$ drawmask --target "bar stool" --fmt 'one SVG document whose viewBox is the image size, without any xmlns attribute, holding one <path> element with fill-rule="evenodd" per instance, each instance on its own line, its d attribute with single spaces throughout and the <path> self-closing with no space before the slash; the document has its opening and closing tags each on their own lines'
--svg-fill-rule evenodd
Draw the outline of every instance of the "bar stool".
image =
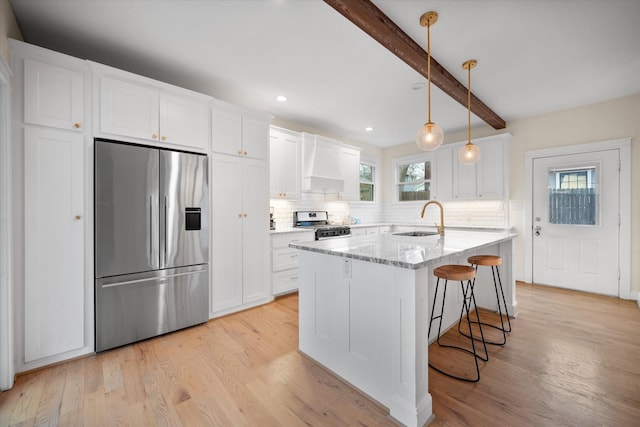
<svg viewBox="0 0 640 427">
<path fill-rule="evenodd" d="M 485 340 L 486 343 L 494 345 L 502 345 L 506 344 L 506 334 L 511 332 L 511 327 L 508 310 L 499 272 L 498 266 L 502 264 L 501 257 L 493 255 L 476 255 L 468 258 L 468 262 L 477 270 L 478 266 L 490 266 L 492 270 L 493 279 L 500 320 L 500 325 L 496 325 L 480 321 L 478 316 L 478 321 L 473 321 L 470 323 L 481 324 L 493 328 L 502 332 L 503 338 L 502 342 L 497 342 Z M 460 318 L 458 326 L 458 331 L 465 336 L 470 337 L 460 329 L 463 315 L 463 310 L 461 310 Z M 504 306 L 504 313 L 507 319 L 507 325 L 505 325 L 501 304 Z M 475 287 L 475 276 L 471 288 Z M 498 292 L 499 287 L 500 293 Z"/>
<path fill-rule="evenodd" d="M 483 342 L 484 351 L 484 357 L 476 351 L 476 344 L 475 346 L 476 337 L 474 337 L 469 316 L 472 309 L 472 303 L 477 315 L 477 310 L 472 282 L 475 279 L 476 271 L 473 267 L 464 265 L 444 265 L 434 269 L 433 273 L 437 278 L 433 307 L 430 318 L 428 332 L 429 337 L 433 320 L 439 319 L 438 333 L 436 341 L 439 346 L 460 350 L 473 355 L 476 369 L 476 377 L 471 379 L 449 373 L 442 370 L 434 366 L 429 362 L 429 366 L 435 370 L 449 377 L 470 382 L 477 382 L 480 378 L 480 374 L 478 360 L 488 361 L 488 354 L 479 318 L 477 316 L 477 321 L 481 337 L 476 339 Z M 449 280 L 460 281 L 461 288 L 463 292 L 463 300 L 462 311 L 466 312 L 470 335 L 471 351 L 463 347 L 445 344 L 440 343 L 441 329 L 444 312 L 447 284 Z M 444 279 L 444 292 L 442 298 L 441 310 L 439 315 L 435 316 L 439 285 L 441 279 Z M 467 286 L 465 290 L 464 281 L 467 281 Z"/>
</svg>

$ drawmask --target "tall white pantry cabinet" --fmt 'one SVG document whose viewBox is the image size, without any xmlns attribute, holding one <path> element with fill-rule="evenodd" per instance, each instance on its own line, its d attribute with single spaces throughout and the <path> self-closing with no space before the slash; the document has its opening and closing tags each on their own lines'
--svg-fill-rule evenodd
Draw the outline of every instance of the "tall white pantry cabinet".
<svg viewBox="0 0 640 427">
<path fill-rule="evenodd" d="M 212 112 L 212 131 L 211 181 L 210 186 L 212 194 L 211 203 L 211 296 L 211 318 L 239 310 L 272 301 L 270 273 L 269 196 L 269 119 L 265 117 L 254 117 L 214 105 Z"/>
<path fill-rule="evenodd" d="M 85 61 L 11 40 L 11 64 L 14 75 L 13 108 L 13 128 L 14 192 L 13 196 L 14 238 L 14 279 L 25 285 L 14 288 L 14 315 L 16 331 L 16 368 L 18 372 L 88 353 L 93 352 L 93 294 L 90 249 L 92 245 L 92 206 L 86 196 L 91 182 L 89 174 L 91 133 L 90 118 L 90 72 Z"/>
</svg>

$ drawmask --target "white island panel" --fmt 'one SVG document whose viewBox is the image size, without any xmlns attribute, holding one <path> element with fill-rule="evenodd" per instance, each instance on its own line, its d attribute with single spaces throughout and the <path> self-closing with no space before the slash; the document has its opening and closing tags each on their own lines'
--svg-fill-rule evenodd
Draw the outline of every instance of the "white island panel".
<svg viewBox="0 0 640 427">
<path fill-rule="evenodd" d="M 435 338 L 435 327 L 431 337 L 427 337 L 429 316 L 435 289 L 434 267 L 445 264 L 465 264 L 468 256 L 480 254 L 494 254 L 503 257 L 501 272 L 510 314 L 516 315 L 515 288 L 512 271 L 513 234 L 508 232 L 476 232 L 452 231 L 445 236 L 413 237 L 387 235 L 298 243 L 290 246 L 300 249 L 299 331 L 300 350 L 388 408 L 391 417 L 408 426 L 422 426 L 432 418 L 432 400 L 428 390 L 428 343 Z M 490 269 L 482 267 L 478 272 L 476 291 L 478 305 L 487 308 L 497 308 Z M 457 323 L 462 303 L 460 283 L 452 282 L 447 291 L 443 331 Z"/>
</svg>

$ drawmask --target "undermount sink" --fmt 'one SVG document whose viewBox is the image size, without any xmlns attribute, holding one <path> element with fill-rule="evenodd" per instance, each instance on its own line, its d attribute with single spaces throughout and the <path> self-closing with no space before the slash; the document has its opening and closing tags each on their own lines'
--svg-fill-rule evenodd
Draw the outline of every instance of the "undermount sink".
<svg viewBox="0 0 640 427">
<path fill-rule="evenodd" d="M 402 236 L 421 237 L 428 236 L 436 235 L 440 234 L 436 231 L 411 231 L 409 232 L 393 233 L 393 235 Z"/>
</svg>

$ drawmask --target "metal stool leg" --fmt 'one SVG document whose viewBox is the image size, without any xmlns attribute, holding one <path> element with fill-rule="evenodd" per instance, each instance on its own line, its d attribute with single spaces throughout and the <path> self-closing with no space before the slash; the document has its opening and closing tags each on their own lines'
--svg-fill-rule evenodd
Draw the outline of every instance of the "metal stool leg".
<svg viewBox="0 0 640 427">
<path fill-rule="evenodd" d="M 508 312 L 508 308 L 502 285 L 498 267 L 494 265 L 495 270 L 494 277 L 494 286 L 496 286 L 496 295 L 498 299 L 498 306 L 501 319 L 502 328 L 503 332 L 507 333 L 512 331 L 510 321 L 510 317 Z M 506 318 L 507 316 L 508 329 L 505 329 L 504 324 L 502 317 L 502 313 L 500 310 L 500 300 L 498 297 L 496 281 L 495 278 L 497 274 L 499 288 L 500 286 L 500 291 L 502 298 L 502 302 L 504 306 L 505 310 Z M 506 336 L 505 339 L 506 341 Z"/>
<path fill-rule="evenodd" d="M 476 339 L 473 335 L 471 327 L 470 311 L 472 302 L 475 307 L 475 297 L 473 293 L 473 288 L 471 280 L 468 281 L 466 290 L 463 281 L 460 281 L 462 291 L 464 296 L 463 301 L 463 312 L 466 312 L 467 321 L 469 328 L 471 337 L 470 338 L 472 350 L 457 346 L 440 343 L 439 339 L 440 337 L 443 312 L 446 293 L 446 287 L 448 280 L 445 280 L 445 285 L 442 308 L 440 315 L 435 317 L 433 315 L 435 311 L 436 301 L 439 279 L 436 285 L 436 292 L 434 296 L 434 309 L 430 320 L 429 331 L 430 334 L 432 320 L 436 318 L 440 319 L 436 343 L 441 347 L 450 348 L 466 352 L 473 356 L 476 369 L 476 376 L 472 379 L 454 375 L 444 371 L 436 367 L 429 362 L 429 366 L 433 369 L 449 377 L 469 382 L 479 382 L 480 376 L 478 358 L 485 361 L 488 360 L 488 355 L 481 325 L 479 327 L 481 336 L 478 340 L 483 342 L 486 359 L 477 353 L 475 343 Z M 470 295 L 467 297 L 467 292 Z"/>
<path fill-rule="evenodd" d="M 492 273 L 496 295 L 496 299 L 498 307 L 498 312 L 501 324 L 499 326 L 484 322 L 481 322 L 478 315 L 476 321 L 471 322 L 475 324 L 481 324 L 487 327 L 493 328 L 502 332 L 503 340 L 499 342 L 484 340 L 487 344 L 502 346 L 506 344 L 506 334 L 511 331 L 511 326 L 508 311 L 499 273 L 498 266 L 491 266 Z M 468 334 L 461 330 L 462 311 L 458 326 L 458 331 L 463 335 L 470 338 Z M 502 309 L 502 305 L 504 306 L 506 315 L 507 317 L 508 329 L 505 328 L 504 319 Z M 502 295 L 502 300 L 500 297 L 498 291 L 498 286 L 500 286 L 500 291 Z M 476 272 L 479 265 L 475 265 Z M 477 306 L 476 308 L 476 314 L 478 314 Z M 498 279 L 496 281 L 496 274 Z M 475 277 L 474 279 L 474 286 L 475 284 Z"/>
</svg>

